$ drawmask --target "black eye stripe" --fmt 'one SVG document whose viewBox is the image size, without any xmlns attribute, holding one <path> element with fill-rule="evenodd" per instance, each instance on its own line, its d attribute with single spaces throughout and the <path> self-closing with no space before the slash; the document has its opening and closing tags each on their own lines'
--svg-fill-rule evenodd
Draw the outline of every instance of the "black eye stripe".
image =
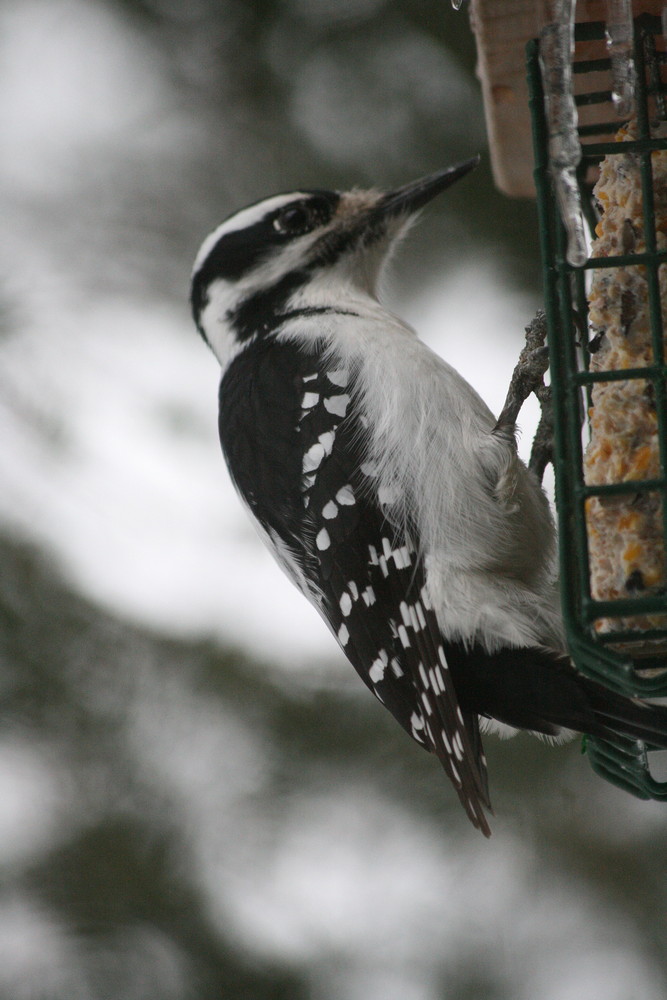
<svg viewBox="0 0 667 1000">
<path fill-rule="evenodd" d="M 273 220 L 273 226 L 276 231 L 284 235 L 294 235 L 307 232 L 312 228 L 313 222 L 312 215 L 308 208 L 307 204 L 302 203 L 295 205 L 291 205 L 281 210 Z"/>
<path fill-rule="evenodd" d="M 315 195 L 289 204 L 277 211 L 273 217 L 272 224 L 275 231 L 284 237 L 293 237 L 309 232 L 317 226 L 322 225 L 329 221 L 333 213 L 335 207 L 330 196 L 326 197 Z"/>
<path fill-rule="evenodd" d="M 193 278 L 191 290 L 191 304 L 195 323 L 199 326 L 200 316 L 208 301 L 208 288 L 214 280 L 238 281 L 271 257 L 272 251 L 292 239 L 328 222 L 332 218 L 341 198 L 337 192 L 321 190 L 306 191 L 299 197 L 266 214 L 245 228 L 224 233 L 210 251 Z M 288 219 L 284 229 L 277 222 L 278 218 Z M 289 225 L 290 214 L 292 218 L 291 229 Z"/>
</svg>

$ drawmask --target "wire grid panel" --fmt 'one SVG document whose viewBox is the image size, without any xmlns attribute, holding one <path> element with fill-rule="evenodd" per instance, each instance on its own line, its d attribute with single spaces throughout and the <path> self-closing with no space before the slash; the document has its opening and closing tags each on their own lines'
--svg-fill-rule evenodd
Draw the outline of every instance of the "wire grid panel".
<svg viewBox="0 0 667 1000">
<path fill-rule="evenodd" d="M 667 695 L 667 466 L 667 369 L 664 344 L 664 319 L 660 305 L 660 268 L 667 270 L 667 251 L 659 249 L 655 224 L 652 152 L 667 149 L 667 131 L 654 129 L 656 119 L 665 121 L 667 62 L 660 18 L 644 15 L 635 21 L 636 108 L 630 141 L 615 141 L 623 120 L 617 117 L 612 99 L 611 64 L 606 52 L 604 23 L 577 24 L 574 64 L 575 97 L 578 108 L 582 158 L 578 174 L 584 211 L 593 235 L 600 221 L 591 192 L 602 162 L 631 154 L 640 168 L 643 241 L 640 251 L 622 244 L 605 257 L 592 253 L 580 268 L 566 261 L 566 233 L 559 217 L 549 173 L 548 136 L 537 41 L 528 45 L 528 75 L 535 158 L 535 176 L 544 278 L 555 423 L 554 458 L 559 529 L 563 611 L 571 656 L 581 671 L 625 695 Z M 649 397 L 658 441 L 658 466 L 642 477 L 634 469 L 593 483 L 586 470 L 596 398 L 606 387 L 611 392 L 630 386 L 631 391 Z M 630 272 L 641 273 L 647 288 L 650 355 L 635 366 L 599 364 L 594 357 L 599 344 L 589 321 L 589 299 L 592 285 L 603 283 L 603 269 L 624 269 L 606 272 L 612 281 Z M 614 509 L 652 509 L 659 533 L 652 555 L 660 568 L 648 587 L 639 570 L 629 576 L 612 595 L 594 596 L 590 573 L 595 570 L 595 553 L 591 553 L 593 509 Z M 618 742 L 587 740 L 590 764 L 604 777 L 640 797 L 667 799 L 667 783 L 656 782 L 649 773 L 645 746 L 619 737 Z"/>
</svg>

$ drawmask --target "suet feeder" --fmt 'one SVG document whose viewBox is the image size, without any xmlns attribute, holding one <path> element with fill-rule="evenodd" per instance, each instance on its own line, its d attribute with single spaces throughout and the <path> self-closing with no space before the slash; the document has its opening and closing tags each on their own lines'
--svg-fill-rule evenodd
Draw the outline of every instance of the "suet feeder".
<svg viewBox="0 0 667 1000">
<path fill-rule="evenodd" d="M 471 17 L 476 39 L 496 186 L 509 195 L 537 197 L 554 413 L 554 471 L 559 531 L 562 605 L 570 654 L 580 671 L 623 694 L 645 697 L 667 696 L 667 359 L 664 352 L 667 323 L 667 9 L 662 2 L 567 0 L 472 0 Z M 650 772 L 651 747 L 622 737 L 612 741 L 588 739 L 586 748 L 593 768 L 609 780 L 642 798 L 667 799 L 667 782 L 657 781 Z"/>
</svg>

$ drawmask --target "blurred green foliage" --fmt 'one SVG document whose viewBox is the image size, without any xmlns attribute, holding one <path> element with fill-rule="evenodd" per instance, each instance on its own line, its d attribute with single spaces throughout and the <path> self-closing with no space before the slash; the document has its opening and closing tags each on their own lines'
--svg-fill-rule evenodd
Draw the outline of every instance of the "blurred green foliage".
<svg viewBox="0 0 667 1000">
<path fill-rule="evenodd" d="M 202 861 L 193 864 L 201 838 L 212 837 L 220 853 L 217 865 L 230 864 L 242 883 L 257 863 L 286 816 L 304 809 L 304 802 L 332 801 L 347 788 L 360 790 L 362 800 L 395 803 L 396 817 L 406 817 L 474 865 L 490 847 L 469 828 L 435 761 L 411 743 L 361 688 L 289 680 L 237 652 L 209 643 L 170 640 L 110 616 L 66 588 L 54 568 L 32 550 L 3 541 L 0 547 L 0 616 L 3 730 L 0 761 L 8 746 L 35 748 L 53 783 L 55 796 L 46 809 L 60 816 L 43 842 L 27 828 L 27 843 L 8 852 L 0 879 L 0 904 L 19 895 L 29 914 L 48 915 L 48 925 L 65 936 L 68 968 L 64 987 L 48 986 L 50 974 L 36 965 L 25 971 L 22 987 L 9 987 L 0 971 L 0 997 L 107 998 L 314 998 L 330 994 L 315 987 L 308 956 L 277 958 L 240 941 L 232 921 L 212 916 L 210 894 L 202 884 Z M 581 883 L 641 941 L 641 952 L 667 983 L 663 920 L 667 853 L 659 827 L 639 825 L 630 835 L 606 825 L 611 813 L 594 803 L 598 787 L 574 745 L 556 750 L 522 737 L 506 743 L 487 738 L 498 836 L 514 839 L 533 878 L 558 881 L 557 870 Z M 432 960 L 432 995 L 463 1000 L 472 997 L 512 998 L 515 980 L 493 967 L 494 941 L 477 953 Z M 224 766 L 213 745 L 194 762 L 208 778 L 186 791 L 167 774 L 189 747 L 203 721 L 191 709 L 198 704 L 220 713 L 214 724 L 231 729 Z M 261 747 L 259 774 L 233 791 L 248 763 L 242 748 L 235 762 L 237 727 Z M 199 810 L 197 801 L 220 799 L 220 812 Z M 153 754 L 165 754 L 164 771 L 152 761 Z M 217 888 L 224 913 L 224 877 Z M 250 847 L 239 852 L 238 841 L 247 838 Z M 158 747 L 149 745 L 162 728 Z"/>
</svg>

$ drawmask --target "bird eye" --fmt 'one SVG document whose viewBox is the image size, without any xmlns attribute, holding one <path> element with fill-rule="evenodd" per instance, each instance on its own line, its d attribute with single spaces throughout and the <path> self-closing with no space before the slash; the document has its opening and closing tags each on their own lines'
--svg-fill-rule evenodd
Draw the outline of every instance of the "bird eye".
<svg viewBox="0 0 667 1000">
<path fill-rule="evenodd" d="M 282 209 L 276 216 L 273 221 L 273 226 L 280 234 L 292 236 L 302 234 L 312 230 L 315 220 L 306 202 L 299 203 L 290 205 Z"/>
</svg>

